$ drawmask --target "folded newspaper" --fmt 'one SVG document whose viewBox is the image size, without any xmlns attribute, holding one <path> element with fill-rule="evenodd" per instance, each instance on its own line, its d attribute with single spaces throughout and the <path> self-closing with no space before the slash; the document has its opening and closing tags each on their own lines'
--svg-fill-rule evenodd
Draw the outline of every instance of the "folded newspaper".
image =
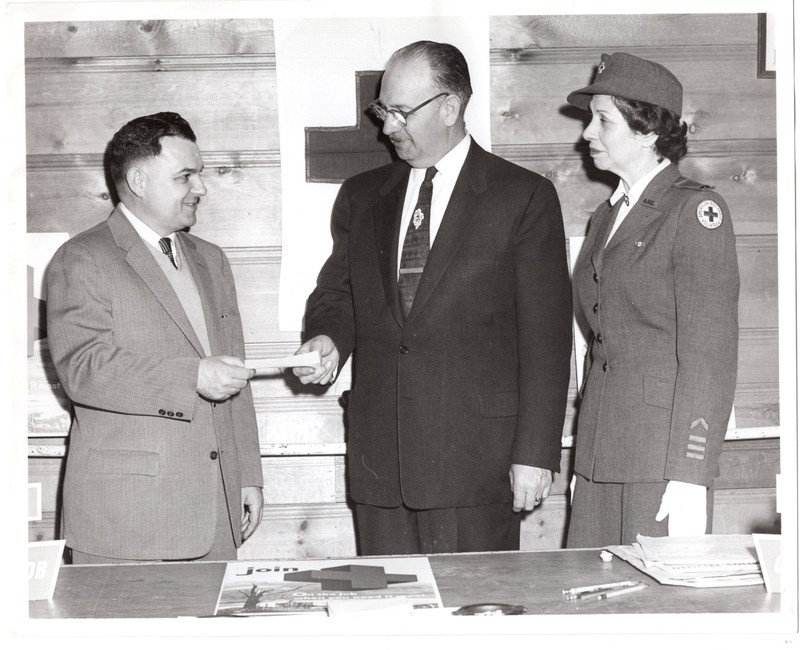
<svg viewBox="0 0 800 650">
<path fill-rule="evenodd" d="M 764 584 L 752 535 L 708 535 L 688 537 L 647 537 L 637 534 L 637 542 L 629 546 L 611 546 L 606 549 L 663 584 L 697 587 L 725 587 Z"/>
</svg>

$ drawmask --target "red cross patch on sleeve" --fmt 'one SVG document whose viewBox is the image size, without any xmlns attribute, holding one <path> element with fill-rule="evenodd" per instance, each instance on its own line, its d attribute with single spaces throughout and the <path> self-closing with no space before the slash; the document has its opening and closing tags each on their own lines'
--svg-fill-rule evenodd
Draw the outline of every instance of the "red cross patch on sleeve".
<svg viewBox="0 0 800 650">
<path fill-rule="evenodd" d="M 704 200 L 697 206 L 697 216 L 698 220 L 702 226 L 708 229 L 717 229 L 722 225 L 724 217 L 721 207 L 714 200 Z"/>
</svg>

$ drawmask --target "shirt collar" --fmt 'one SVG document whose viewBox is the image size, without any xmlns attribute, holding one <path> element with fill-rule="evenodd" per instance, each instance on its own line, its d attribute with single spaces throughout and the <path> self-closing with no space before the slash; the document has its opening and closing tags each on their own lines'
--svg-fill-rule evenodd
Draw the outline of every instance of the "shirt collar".
<svg viewBox="0 0 800 650">
<path fill-rule="evenodd" d="M 162 237 L 156 232 L 132 213 L 121 201 L 119 205 L 123 213 L 136 231 L 142 239 L 160 251 L 159 241 Z M 175 233 L 171 233 L 168 237 L 173 242 L 173 250 L 175 250 Z"/>
<path fill-rule="evenodd" d="M 435 165 L 438 172 L 437 178 L 439 174 L 453 184 L 458 177 L 468 154 L 471 142 L 471 138 L 468 133 L 462 140 L 442 157 Z M 425 168 L 414 168 L 412 171 L 412 178 L 420 177 L 424 177 Z"/>
<path fill-rule="evenodd" d="M 625 192 L 622 180 L 621 179 L 616 189 L 609 199 L 609 203 L 613 206 L 624 196 L 627 195 L 629 205 L 635 204 L 638 200 L 646 188 L 655 176 L 672 163 L 666 157 L 662 162 L 647 174 L 641 178 L 632 186 L 628 192 Z"/>
</svg>

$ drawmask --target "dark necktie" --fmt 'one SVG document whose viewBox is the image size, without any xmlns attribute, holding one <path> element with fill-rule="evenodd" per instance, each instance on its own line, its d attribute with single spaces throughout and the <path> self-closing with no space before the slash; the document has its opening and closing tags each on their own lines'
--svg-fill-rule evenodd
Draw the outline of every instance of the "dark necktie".
<svg viewBox="0 0 800 650">
<path fill-rule="evenodd" d="M 177 269 L 177 264 L 174 257 L 172 249 L 172 244 L 171 240 L 167 237 L 163 237 L 158 242 L 160 247 L 162 251 L 168 258 L 175 268 Z"/>
<path fill-rule="evenodd" d="M 402 250 L 398 282 L 403 314 L 407 317 L 414 299 L 430 249 L 430 217 L 431 201 L 433 185 L 432 180 L 437 172 L 435 166 L 426 170 L 425 178 L 420 188 L 417 203 L 408 226 Z"/>
</svg>

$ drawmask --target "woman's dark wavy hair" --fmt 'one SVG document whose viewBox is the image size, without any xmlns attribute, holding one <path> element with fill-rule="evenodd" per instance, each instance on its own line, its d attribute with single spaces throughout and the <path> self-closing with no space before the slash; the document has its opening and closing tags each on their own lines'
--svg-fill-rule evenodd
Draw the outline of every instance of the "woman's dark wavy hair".
<svg viewBox="0 0 800 650">
<path fill-rule="evenodd" d="M 666 158 L 675 164 L 687 153 L 687 126 L 685 122 L 681 122 L 680 117 L 673 112 L 661 106 L 637 100 L 631 100 L 613 96 L 613 101 L 632 130 L 639 133 L 646 134 L 655 133 L 658 137 L 655 143 L 655 148 L 660 161 Z"/>
</svg>

